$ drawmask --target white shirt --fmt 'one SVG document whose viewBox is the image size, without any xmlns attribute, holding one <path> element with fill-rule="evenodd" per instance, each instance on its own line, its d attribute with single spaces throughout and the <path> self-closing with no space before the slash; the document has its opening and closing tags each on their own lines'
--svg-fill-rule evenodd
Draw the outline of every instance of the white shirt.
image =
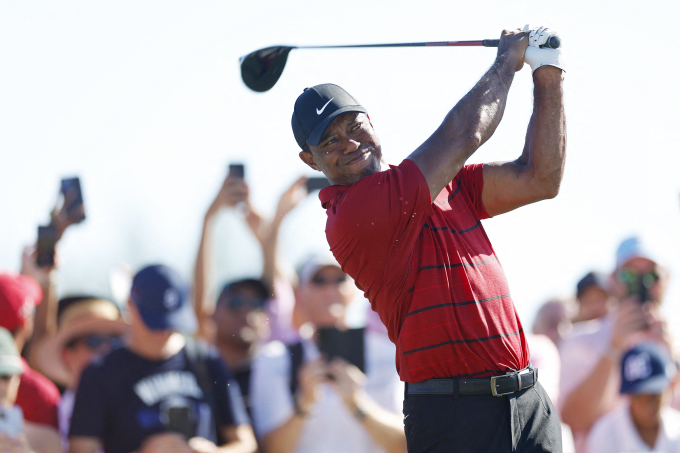
<svg viewBox="0 0 680 453">
<path fill-rule="evenodd" d="M 322 384 L 320 398 L 311 409 L 295 449 L 296 453 L 369 453 L 384 452 L 373 440 L 362 425 L 346 407 L 337 393 L 327 384 Z M 285 423 L 294 413 L 293 399 L 290 390 L 290 358 L 287 348 L 281 342 L 272 342 L 264 347 L 253 363 L 250 394 L 253 424 L 256 433 L 260 438 Z M 385 335 L 367 331 L 365 333 L 366 393 L 381 406 L 385 409 L 395 413 L 401 413 L 404 389 L 395 368 L 395 347 Z M 320 356 L 316 346 L 312 341 L 303 341 L 304 357 L 305 362 L 314 360 Z"/>
<path fill-rule="evenodd" d="M 643 441 L 633 423 L 628 403 L 620 406 L 616 409 L 600 418 L 595 424 L 588 435 L 585 452 L 590 453 L 631 453 L 646 452 L 669 453 L 680 453 L 680 412 L 669 407 L 664 407 L 661 412 L 661 427 L 654 448 L 651 448 Z"/>
</svg>

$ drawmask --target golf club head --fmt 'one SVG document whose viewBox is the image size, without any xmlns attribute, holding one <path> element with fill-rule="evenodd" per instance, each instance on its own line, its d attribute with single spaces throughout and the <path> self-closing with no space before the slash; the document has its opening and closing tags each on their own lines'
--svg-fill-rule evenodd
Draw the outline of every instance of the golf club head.
<svg viewBox="0 0 680 453">
<path fill-rule="evenodd" d="M 283 46 L 274 46 L 255 51 L 240 59 L 242 79 L 246 86 L 252 90 L 258 92 L 263 92 L 267 91 L 273 87 L 279 79 L 285 66 L 289 52 L 295 47 Z"/>
</svg>

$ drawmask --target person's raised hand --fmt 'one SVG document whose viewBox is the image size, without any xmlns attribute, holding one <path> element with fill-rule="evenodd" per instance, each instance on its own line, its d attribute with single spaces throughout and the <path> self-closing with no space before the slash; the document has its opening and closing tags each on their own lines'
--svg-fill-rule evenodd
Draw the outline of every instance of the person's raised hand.
<svg viewBox="0 0 680 453">
<path fill-rule="evenodd" d="M 80 203 L 69 210 L 68 209 L 73 203 L 77 195 L 72 190 L 65 193 L 60 206 L 58 201 L 51 214 L 51 223 L 55 226 L 57 235 L 57 241 L 59 241 L 68 227 L 81 222 L 85 218 L 84 205 Z"/>
<path fill-rule="evenodd" d="M 327 364 L 324 359 L 320 358 L 319 359 L 303 364 L 298 373 L 298 386 L 299 384 L 298 394 L 294 396 L 297 400 L 297 404 L 300 410 L 305 412 L 309 412 L 314 404 L 318 399 L 320 394 L 319 385 L 323 382 L 327 380 L 328 374 Z"/>
<path fill-rule="evenodd" d="M 525 50 L 528 45 L 528 33 L 518 29 L 514 30 L 504 30 L 501 35 L 497 54 L 497 58 L 505 58 L 511 61 L 516 72 L 522 69 L 524 62 L 524 58 Z"/>
<path fill-rule="evenodd" d="M 198 453 L 216 453 L 220 450 L 217 445 L 211 441 L 201 437 L 194 437 L 188 440 L 188 444 L 192 451 Z"/>
<path fill-rule="evenodd" d="M 36 280 L 43 289 L 49 286 L 51 276 L 53 271 L 57 270 L 58 260 L 58 254 L 55 250 L 54 264 L 51 266 L 44 266 L 42 267 L 37 265 L 37 247 L 34 245 L 24 247 L 22 255 L 21 274 L 29 276 Z"/>
<path fill-rule="evenodd" d="M 152 435 L 145 439 L 136 453 L 195 453 L 182 435 L 175 433 L 160 433 L 158 434 Z"/>
<path fill-rule="evenodd" d="M 287 189 L 282 194 L 279 200 L 277 208 L 276 215 L 279 218 L 284 217 L 302 201 L 308 195 L 305 185 L 308 178 L 303 176 L 299 178 Z"/>
<path fill-rule="evenodd" d="M 668 323 L 661 310 L 659 304 L 645 303 L 642 308 L 645 313 L 647 327 L 644 333 L 652 340 L 664 344 L 668 349 L 671 354 L 671 357 L 676 357 L 675 344 L 675 340 L 669 327 Z"/>
<path fill-rule="evenodd" d="M 616 318 L 613 326 L 612 335 L 610 342 L 610 348 L 618 353 L 622 353 L 630 344 L 630 339 L 634 334 L 643 330 L 647 327 L 647 315 L 644 308 L 638 301 L 633 298 L 629 298 L 621 302 L 615 314 Z"/>
<path fill-rule="evenodd" d="M 215 199 L 211 205 L 208 212 L 209 215 L 214 214 L 224 207 L 233 207 L 241 203 L 248 204 L 249 196 L 249 187 L 243 178 L 228 176 L 224 181 Z"/>
<path fill-rule="evenodd" d="M 524 62 L 528 64 L 532 69 L 532 73 L 543 66 L 552 66 L 565 71 L 565 66 L 562 59 L 562 46 L 556 49 L 548 48 L 541 48 L 550 38 L 559 36 L 554 31 L 550 30 L 546 27 L 531 28 L 527 24 L 523 31 L 529 33 L 529 45 L 526 49 L 524 55 Z"/>
<path fill-rule="evenodd" d="M 333 379 L 330 382 L 332 386 L 341 397 L 346 406 L 352 411 L 360 404 L 360 400 L 365 397 L 364 389 L 366 380 L 365 374 L 357 367 L 340 358 L 336 358 L 328 364 L 328 370 Z"/>
</svg>

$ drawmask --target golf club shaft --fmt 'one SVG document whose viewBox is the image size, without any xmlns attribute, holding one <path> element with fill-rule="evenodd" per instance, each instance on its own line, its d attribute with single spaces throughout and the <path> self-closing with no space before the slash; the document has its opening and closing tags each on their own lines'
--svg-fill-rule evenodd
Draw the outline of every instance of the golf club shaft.
<svg viewBox="0 0 680 453">
<path fill-rule="evenodd" d="M 341 45 L 313 46 L 297 46 L 292 48 L 320 49 L 323 48 L 369 48 L 402 47 L 434 47 L 438 46 L 442 47 L 455 46 L 471 46 L 498 47 L 500 39 L 483 39 L 485 40 L 467 41 L 451 41 L 429 42 L 401 43 L 371 44 Z M 542 47 L 552 48 L 555 49 L 560 47 L 560 41 L 558 37 L 552 35 Z"/>
<path fill-rule="evenodd" d="M 314 49 L 333 48 L 370 48 L 393 47 L 419 47 L 442 46 L 473 46 L 498 47 L 499 43 L 499 39 L 485 39 L 487 40 L 467 41 L 454 41 L 432 42 L 399 43 L 373 44 L 338 45 L 312 46 L 295 46 L 294 48 Z"/>
</svg>

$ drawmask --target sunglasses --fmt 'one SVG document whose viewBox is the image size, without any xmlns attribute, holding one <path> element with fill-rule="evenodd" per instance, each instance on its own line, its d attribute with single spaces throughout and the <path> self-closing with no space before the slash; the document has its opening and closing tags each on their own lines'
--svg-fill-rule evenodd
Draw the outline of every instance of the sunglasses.
<svg viewBox="0 0 680 453">
<path fill-rule="evenodd" d="M 335 285 L 339 285 L 347 281 L 347 274 L 343 274 L 335 279 L 327 279 L 322 276 L 317 275 L 312 278 L 311 283 L 316 286 Z"/>
<path fill-rule="evenodd" d="M 122 346 L 122 337 L 114 335 L 89 334 L 84 336 L 73 339 L 66 344 L 66 348 L 73 348 L 79 343 L 83 344 L 92 351 L 99 351 L 103 346 L 107 346 L 111 349 L 115 349 Z"/>
<path fill-rule="evenodd" d="M 656 271 L 652 270 L 642 274 L 640 274 L 632 270 L 623 268 L 618 271 L 617 276 L 618 280 L 624 283 L 629 284 L 636 282 L 641 282 L 646 288 L 650 288 L 654 283 L 660 279 L 659 275 Z"/>
<path fill-rule="evenodd" d="M 265 304 L 266 300 L 259 298 L 253 298 L 247 297 L 240 295 L 236 294 L 225 298 L 223 303 L 229 310 L 236 311 L 244 309 L 247 309 L 251 311 L 260 311 L 264 309 Z"/>
</svg>

